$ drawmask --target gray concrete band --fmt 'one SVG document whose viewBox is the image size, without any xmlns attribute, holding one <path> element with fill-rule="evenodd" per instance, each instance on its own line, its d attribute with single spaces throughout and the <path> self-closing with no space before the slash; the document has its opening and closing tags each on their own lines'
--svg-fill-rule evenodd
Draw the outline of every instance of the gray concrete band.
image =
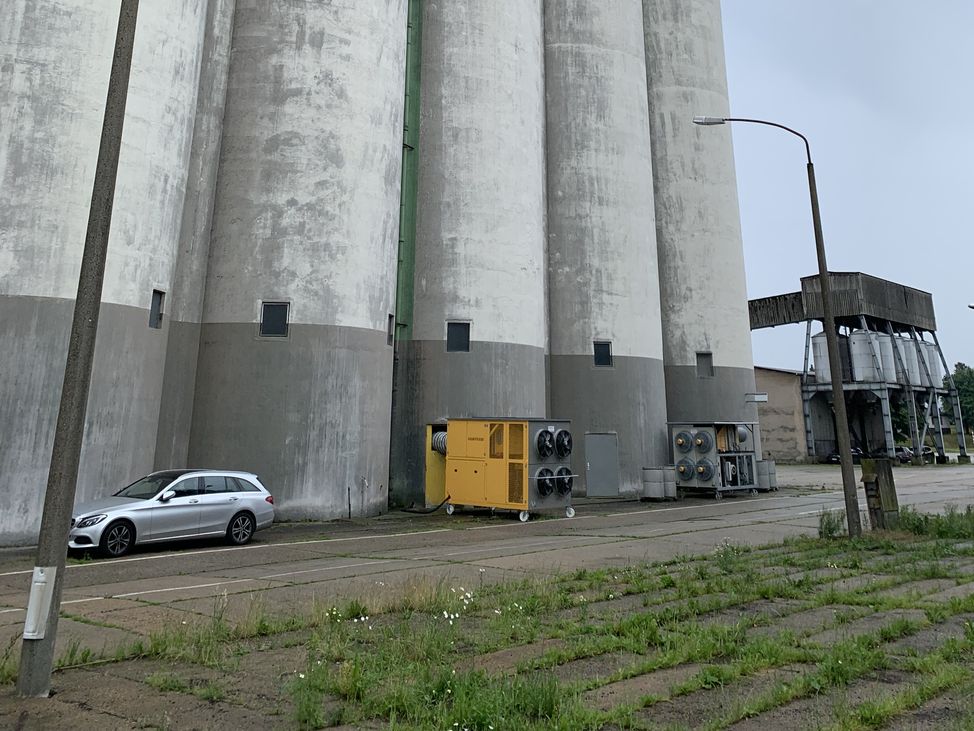
<svg viewBox="0 0 974 731">
<path fill-rule="evenodd" d="M 471 341 L 469 352 L 446 352 L 446 341 L 409 341 L 400 343 L 399 366 L 402 370 L 395 399 L 396 411 L 393 418 L 391 500 L 395 504 L 423 504 L 425 493 L 425 428 L 427 424 L 446 418 L 474 417 L 545 417 L 545 388 L 537 385 L 545 383 L 545 354 L 542 348 L 518 344 Z"/>
<path fill-rule="evenodd" d="M 197 387 L 188 463 L 198 467 L 243 469 L 257 473 L 274 496 L 279 519 L 326 519 L 377 514 L 386 510 L 387 500 L 392 363 L 392 351 L 385 332 L 327 325 L 291 325 L 287 338 L 257 338 L 257 324 L 203 324 L 197 382 L 206 387 Z"/>
<path fill-rule="evenodd" d="M 584 437 L 586 432 L 617 432 L 619 448 L 620 492 L 624 495 L 642 491 L 641 468 L 658 466 L 667 462 L 668 444 L 666 426 L 664 369 L 662 359 L 613 356 L 613 367 L 595 367 L 591 356 L 567 355 L 549 356 L 551 403 L 552 417 L 571 420 L 571 430 L 574 436 L 572 467 L 574 473 L 583 476 L 575 483 L 582 486 L 586 472 Z"/>
<path fill-rule="evenodd" d="M 0 491 L 0 545 L 32 543 L 37 539 L 47 470 L 46 456 L 51 454 L 73 305 L 72 299 L 0 296 L 0 341 L 5 345 L 0 351 L 0 419 L 0 471 L 4 484 Z M 168 324 L 161 329 L 148 328 L 148 310 L 107 303 L 101 304 L 77 484 L 76 501 L 91 500 L 119 488 L 152 469 Z"/>
<path fill-rule="evenodd" d="M 714 367 L 714 377 L 699 377 L 695 366 L 665 365 L 665 372 L 668 420 L 672 422 L 757 422 L 757 409 L 755 404 L 745 402 L 745 394 L 755 393 L 755 381 L 753 369 L 748 368 Z"/>
</svg>

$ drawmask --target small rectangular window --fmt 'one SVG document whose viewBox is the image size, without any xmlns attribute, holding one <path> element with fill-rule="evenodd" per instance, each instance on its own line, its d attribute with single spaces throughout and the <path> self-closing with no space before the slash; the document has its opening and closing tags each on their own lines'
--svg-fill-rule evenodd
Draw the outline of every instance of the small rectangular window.
<svg viewBox="0 0 974 731">
<path fill-rule="evenodd" d="M 594 341 L 594 365 L 598 367 L 610 367 L 613 365 L 611 348 L 611 342 L 607 341 Z"/>
<path fill-rule="evenodd" d="M 396 327 L 395 317 L 392 313 L 388 315 L 387 332 L 387 345 L 392 346 L 394 343 Z"/>
<path fill-rule="evenodd" d="M 149 327 L 155 329 L 161 329 L 164 312 L 164 308 L 165 292 L 153 289 L 152 294 L 149 317 Z"/>
<path fill-rule="evenodd" d="M 696 364 L 698 378 L 711 378 L 715 377 L 712 352 L 697 352 L 696 355 L 697 366 Z"/>
<path fill-rule="evenodd" d="M 469 352 L 470 348 L 470 322 L 447 322 L 447 352 Z"/>
<path fill-rule="evenodd" d="M 286 337 L 288 334 L 289 322 L 288 324 L 289 307 L 289 303 L 283 302 L 263 302 L 261 310 L 261 319 L 259 329 L 259 335 L 262 337 Z"/>
</svg>

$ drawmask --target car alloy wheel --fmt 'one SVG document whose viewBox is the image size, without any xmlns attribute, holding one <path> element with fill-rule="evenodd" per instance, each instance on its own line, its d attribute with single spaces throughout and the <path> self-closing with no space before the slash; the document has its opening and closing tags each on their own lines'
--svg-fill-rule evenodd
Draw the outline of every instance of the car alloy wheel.
<svg viewBox="0 0 974 731">
<path fill-rule="evenodd" d="M 109 556 L 118 557 L 123 555 L 128 552 L 133 542 L 133 533 L 131 527 L 126 523 L 121 522 L 110 525 L 102 539 L 102 545 L 104 550 Z"/>
<path fill-rule="evenodd" d="M 252 517 L 246 513 L 240 513 L 233 518 L 228 529 L 228 536 L 231 542 L 237 545 L 242 545 L 249 542 L 255 530 L 254 521 Z"/>
</svg>

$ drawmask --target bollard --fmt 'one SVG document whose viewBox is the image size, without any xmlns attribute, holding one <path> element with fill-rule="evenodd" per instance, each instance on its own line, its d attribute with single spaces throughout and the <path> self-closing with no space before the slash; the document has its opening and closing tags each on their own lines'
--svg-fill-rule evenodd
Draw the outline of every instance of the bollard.
<svg viewBox="0 0 974 731">
<path fill-rule="evenodd" d="M 872 530 L 893 530 L 898 526 L 899 516 L 897 499 L 891 463 L 889 459 L 862 459 L 862 476 L 870 522 Z"/>
</svg>

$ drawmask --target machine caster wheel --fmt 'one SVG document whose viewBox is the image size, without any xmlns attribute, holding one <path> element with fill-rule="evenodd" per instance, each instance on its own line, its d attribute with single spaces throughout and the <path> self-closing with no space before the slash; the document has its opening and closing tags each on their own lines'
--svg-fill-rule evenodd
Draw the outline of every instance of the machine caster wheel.
<svg viewBox="0 0 974 731">
<path fill-rule="evenodd" d="M 573 507 L 569 506 L 567 508 L 566 506 L 565 514 L 567 518 L 573 518 L 575 515 L 575 511 Z"/>
<path fill-rule="evenodd" d="M 779 490 L 780 489 L 776 486 L 774 487 L 772 487 L 771 490 L 773 492 L 778 492 Z"/>
<path fill-rule="evenodd" d="M 448 503 L 446 506 L 445 510 L 447 515 L 453 515 L 455 511 L 455 507 L 452 503 Z"/>
<path fill-rule="evenodd" d="M 715 501 L 720 501 L 724 498 L 720 491 L 715 491 L 715 493 L 714 497 Z"/>
<path fill-rule="evenodd" d="M 526 523 L 529 519 L 530 515 L 528 511 L 520 511 L 518 517 L 521 523 Z"/>
<path fill-rule="evenodd" d="M 749 490 L 749 494 L 752 496 L 756 496 L 758 493 L 759 492 L 755 489 L 753 488 Z"/>
</svg>

